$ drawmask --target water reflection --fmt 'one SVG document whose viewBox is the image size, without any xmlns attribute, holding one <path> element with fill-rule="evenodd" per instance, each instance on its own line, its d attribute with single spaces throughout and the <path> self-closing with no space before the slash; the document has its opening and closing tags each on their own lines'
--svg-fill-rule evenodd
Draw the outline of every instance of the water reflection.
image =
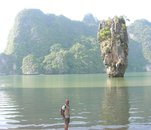
<svg viewBox="0 0 151 130">
<path fill-rule="evenodd" d="M 0 128 L 3 129 L 7 129 L 8 127 L 10 128 L 14 128 L 17 126 L 15 125 L 21 122 L 18 120 L 17 119 L 21 117 L 22 117 L 22 116 L 18 109 L 19 109 L 19 107 L 16 102 L 17 101 L 12 100 L 13 96 L 12 94 L 8 94 L 6 91 L 0 90 Z"/>
<path fill-rule="evenodd" d="M 140 129 L 151 130 L 151 103 L 150 101 L 151 87 L 143 86 L 139 87 L 137 86 L 138 82 L 134 85 L 130 86 L 129 84 L 135 80 L 131 80 L 121 78 L 105 79 L 104 77 L 100 79 L 99 75 L 95 76 L 89 75 L 86 77 L 80 75 L 74 75 L 74 77 L 70 76 L 65 76 L 63 79 L 63 76 L 51 76 L 53 77 L 45 76 L 22 76 L 6 77 L 0 78 L 0 129 L 11 128 L 16 129 L 49 129 L 62 130 L 63 126 L 63 121 L 59 113 L 60 107 L 64 102 L 64 98 L 69 98 L 71 103 L 71 120 L 70 129 L 73 130 L 138 130 L 138 126 Z M 83 80 L 82 76 L 85 78 Z"/>
<path fill-rule="evenodd" d="M 103 121 L 102 120 L 101 125 L 112 126 L 117 126 L 120 128 L 114 128 L 117 130 L 127 130 L 127 124 L 129 124 L 129 108 L 128 95 L 128 91 L 127 89 L 125 80 L 122 78 L 108 78 L 107 81 L 107 87 L 105 89 L 105 95 L 103 103 L 102 101 L 102 105 L 101 112 L 102 110 L 101 118 Z M 106 128 L 107 130 L 111 128 Z M 114 129 L 113 127 L 112 129 Z"/>
<path fill-rule="evenodd" d="M 14 89 L 8 89 L 0 90 L 0 100 L 1 98 L 0 107 L 0 129 L 7 129 L 11 128 L 18 129 L 25 129 L 23 128 L 30 129 L 37 129 L 52 128 L 63 127 L 62 119 L 59 114 L 59 109 L 61 97 L 64 95 L 64 91 L 60 89 L 23 89 L 18 88 Z M 60 96 L 55 96 L 58 95 Z"/>
</svg>

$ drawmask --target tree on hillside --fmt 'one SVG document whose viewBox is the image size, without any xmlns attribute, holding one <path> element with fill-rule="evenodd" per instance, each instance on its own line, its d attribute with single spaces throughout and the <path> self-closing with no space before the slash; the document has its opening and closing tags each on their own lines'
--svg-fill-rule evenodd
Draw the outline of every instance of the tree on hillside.
<svg viewBox="0 0 151 130">
<path fill-rule="evenodd" d="M 37 59 L 34 55 L 31 54 L 27 55 L 27 56 L 23 58 L 22 65 L 22 73 L 25 74 L 39 74 L 39 72 L 40 64 L 39 64 Z"/>
<path fill-rule="evenodd" d="M 60 74 L 67 73 L 68 71 L 68 66 L 66 60 L 66 56 L 68 52 L 66 51 L 62 48 L 61 49 L 59 44 L 56 44 L 52 46 L 50 50 L 50 53 L 47 55 L 45 57 L 43 61 L 43 67 L 44 73 L 49 74 Z"/>
</svg>

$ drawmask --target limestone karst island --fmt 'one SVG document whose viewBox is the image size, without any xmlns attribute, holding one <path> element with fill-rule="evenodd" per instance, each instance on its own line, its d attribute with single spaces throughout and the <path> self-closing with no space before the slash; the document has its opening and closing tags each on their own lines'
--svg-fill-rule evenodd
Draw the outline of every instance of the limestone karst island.
<svg viewBox="0 0 151 130">
<path fill-rule="evenodd" d="M 106 20 L 101 21 L 98 34 L 98 39 L 100 44 L 100 48 L 103 60 L 103 62 L 106 68 L 106 71 L 110 78 L 111 77 L 123 77 L 126 69 L 127 68 L 128 60 L 127 58 L 128 54 L 128 37 L 126 23 L 123 17 L 116 17 L 116 15 L 113 19 L 109 19 L 105 21 Z"/>
</svg>

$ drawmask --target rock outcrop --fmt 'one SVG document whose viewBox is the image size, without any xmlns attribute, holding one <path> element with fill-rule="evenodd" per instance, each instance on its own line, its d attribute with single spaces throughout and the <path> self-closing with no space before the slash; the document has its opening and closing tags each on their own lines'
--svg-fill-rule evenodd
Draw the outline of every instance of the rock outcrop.
<svg viewBox="0 0 151 130">
<path fill-rule="evenodd" d="M 98 34 L 98 40 L 100 44 L 100 48 L 102 57 L 103 58 L 103 62 L 106 68 L 106 71 L 109 77 L 123 77 L 128 64 L 128 58 L 127 60 L 128 52 L 128 37 L 126 23 L 124 18 L 122 17 L 116 17 L 116 16 L 112 19 L 104 20 L 100 22 L 100 24 Z"/>
</svg>

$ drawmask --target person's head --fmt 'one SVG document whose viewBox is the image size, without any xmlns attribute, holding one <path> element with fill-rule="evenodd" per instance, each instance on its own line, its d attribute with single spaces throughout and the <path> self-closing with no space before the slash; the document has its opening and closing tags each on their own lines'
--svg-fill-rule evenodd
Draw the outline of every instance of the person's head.
<svg viewBox="0 0 151 130">
<path fill-rule="evenodd" d="M 69 105 L 69 99 L 66 99 L 65 102 L 66 105 Z"/>
</svg>

